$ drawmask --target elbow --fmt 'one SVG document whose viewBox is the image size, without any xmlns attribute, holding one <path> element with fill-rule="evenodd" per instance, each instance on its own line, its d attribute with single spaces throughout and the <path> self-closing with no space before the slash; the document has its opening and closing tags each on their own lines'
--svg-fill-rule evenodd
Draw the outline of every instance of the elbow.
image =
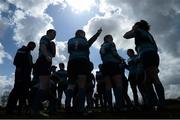
<svg viewBox="0 0 180 120">
<path fill-rule="evenodd" d="M 123 37 L 123 38 L 128 39 L 129 39 L 128 35 L 124 34 Z"/>
<path fill-rule="evenodd" d="M 135 37 L 134 32 L 130 31 L 128 32 L 127 32 L 122 36 L 126 39 L 130 39 Z"/>
<path fill-rule="evenodd" d="M 126 35 L 124 33 L 123 38 L 127 39 Z"/>
</svg>

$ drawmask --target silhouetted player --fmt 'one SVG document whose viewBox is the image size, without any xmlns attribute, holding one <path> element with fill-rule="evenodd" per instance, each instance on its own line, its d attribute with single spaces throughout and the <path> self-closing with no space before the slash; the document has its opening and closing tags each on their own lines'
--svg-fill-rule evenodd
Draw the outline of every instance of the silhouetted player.
<svg viewBox="0 0 180 120">
<path fill-rule="evenodd" d="M 147 96 L 147 97 L 151 97 L 149 92 L 150 92 L 151 87 L 152 83 L 155 85 L 156 92 L 159 100 L 159 107 L 164 107 L 165 103 L 165 100 L 164 89 L 161 82 L 160 81 L 158 75 L 159 69 L 158 71 L 159 61 L 158 49 L 153 37 L 149 32 L 150 28 L 149 24 L 144 20 L 138 21 L 140 22 L 135 23 L 131 30 L 124 35 L 124 38 L 128 39 L 132 38 L 136 38 L 135 39 L 136 50 L 140 58 L 141 63 L 142 62 L 144 70 L 145 70 L 145 79 L 143 83 L 143 88 Z M 150 102 L 147 104 L 150 105 Z"/>
<path fill-rule="evenodd" d="M 16 54 L 14 60 L 13 64 L 16 66 L 15 75 L 15 80 L 14 87 L 11 92 L 8 99 L 7 107 L 7 112 L 10 113 L 14 112 L 15 109 L 17 104 L 17 101 L 19 101 L 19 107 L 18 112 L 21 112 L 22 108 L 22 107 L 26 105 L 26 100 L 28 100 L 29 95 L 29 91 L 31 79 L 31 72 L 33 64 L 32 59 L 31 53 L 30 53 L 36 46 L 37 45 L 33 42 L 30 42 L 26 45 L 28 46 L 23 46 L 19 49 L 18 49 Z"/>
<path fill-rule="evenodd" d="M 95 78 L 93 74 L 94 73 L 91 73 L 88 78 L 86 92 L 87 90 L 87 96 L 86 94 L 87 102 L 87 107 L 88 109 L 92 109 L 94 106 L 94 101 L 93 96 L 95 84 Z"/>
<path fill-rule="evenodd" d="M 93 44 L 100 34 L 102 30 L 100 28 L 97 33 L 91 38 L 88 41 L 85 36 L 85 32 L 82 30 L 77 30 L 74 38 L 71 38 L 68 42 L 68 53 L 70 54 L 68 63 L 68 67 L 67 70 L 69 79 L 71 82 L 68 86 L 68 93 L 66 94 L 71 94 L 75 87 L 76 82 L 77 83 L 78 89 L 77 98 L 76 96 L 78 103 L 77 101 L 77 106 L 76 111 L 82 113 L 84 112 L 85 104 L 86 89 L 87 79 L 88 75 L 91 73 L 90 66 L 89 54 L 90 54 L 89 48 L 90 48 L 92 44 Z M 71 96 L 67 96 L 66 101 L 66 105 L 65 103 L 66 108 L 70 107 Z"/>
<path fill-rule="evenodd" d="M 56 31 L 52 29 L 50 29 L 45 33 L 47 34 L 43 36 L 40 41 L 39 51 L 39 55 L 37 61 L 36 60 L 38 76 L 39 76 L 40 87 L 33 102 L 32 113 L 34 115 L 39 115 L 40 113 L 40 105 L 42 101 L 46 98 L 48 98 L 50 102 L 50 106 L 54 106 L 51 104 L 55 104 L 51 98 L 50 82 L 50 76 L 51 72 L 50 70 L 52 63 L 52 58 L 55 57 L 56 50 L 55 49 L 55 43 L 51 41 L 55 38 L 56 34 Z M 52 112 L 53 111 L 51 107 L 50 112 Z"/>
<path fill-rule="evenodd" d="M 93 97 L 97 98 L 96 108 L 97 106 L 98 108 L 98 104 L 100 101 L 101 108 L 105 106 L 104 105 L 105 100 L 104 102 L 105 98 L 105 85 L 104 78 L 102 72 L 102 64 L 100 64 L 98 65 L 99 71 L 96 71 L 96 78 L 97 86 L 96 84 L 97 94 Z"/>
<path fill-rule="evenodd" d="M 128 80 L 130 83 L 131 88 L 133 93 L 133 95 L 135 106 L 139 105 L 138 99 L 137 88 L 137 81 L 136 77 L 137 73 L 136 74 L 137 70 L 137 61 L 136 63 L 137 59 L 137 54 L 136 56 L 133 49 L 128 49 L 127 51 L 127 55 L 129 56 L 127 63 L 128 62 L 129 71 Z"/>
<path fill-rule="evenodd" d="M 123 61 L 123 62 L 119 64 L 120 69 L 121 73 L 121 75 L 123 83 L 122 82 L 123 88 L 123 97 L 124 99 L 123 104 L 127 106 L 127 107 L 131 109 L 132 105 L 133 106 L 129 96 L 128 93 L 128 80 L 126 76 L 125 75 L 125 69 L 128 69 L 128 66 L 124 60 Z"/>
<path fill-rule="evenodd" d="M 57 87 L 58 93 L 58 107 L 60 108 L 62 104 L 62 98 L 63 92 L 66 97 L 67 85 L 68 87 L 67 74 L 67 70 L 66 72 L 64 63 L 59 63 L 59 70 L 54 74 L 56 75 L 58 79 L 57 84 L 58 82 L 58 89 Z"/>
<path fill-rule="evenodd" d="M 104 38 L 104 42 L 101 46 L 100 51 L 101 58 L 103 63 L 102 68 L 102 70 L 105 82 L 105 94 L 109 109 L 110 108 L 112 108 L 112 93 L 111 88 L 113 88 L 115 99 L 115 107 L 118 111 L 119 110 L 123 107 L 123 99 L 122 82 L 121 71 L 119 65 L 122 61 L 123 60 L 121 56 L 119 56 L 118 52 L 117 52 L 115 44 L 114 44 L 112 35 L 106 35 Z"/>
</svg>

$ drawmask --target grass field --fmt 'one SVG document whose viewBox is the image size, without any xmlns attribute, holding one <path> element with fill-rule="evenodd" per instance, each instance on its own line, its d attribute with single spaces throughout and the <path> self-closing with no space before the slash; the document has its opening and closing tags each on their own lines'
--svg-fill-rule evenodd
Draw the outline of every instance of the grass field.
<svg viewBox="0 0 180 120">
<path fill-rule="evenodd" d="M 152 118 L 161 119 L 177 119 L 179 118 L 180 120 L 180 101 L 176 100 L 167 100 L 167 104 L 166 109 L 159 111 L 136 111 L 134 110 L 122 112 L 102 112 L 101 109 L 97 108 L 98 109 L 93 109 L 92 112 L 85 116 L 79 115 L 76 113 L 67 113 L 62 110 L 55 114 L 47 117 L 37 117 L 40 118 L 66 118 L 70 119 L 77 118 L 75 119 L 79 118 L 94 119 L 94 118 L 99 119 L 111 119 L 116 118 L 129 119 L 134 118 L 139 119 L 137 118 L 144 119 L 154 119 Z M 0 111 L 0 118 L 31 118 L 33 117 L 27 114 L 13 115 L 9 115 L 5 114 L 5 112 L 4 108 L 1 108 Z"/>
</svg>

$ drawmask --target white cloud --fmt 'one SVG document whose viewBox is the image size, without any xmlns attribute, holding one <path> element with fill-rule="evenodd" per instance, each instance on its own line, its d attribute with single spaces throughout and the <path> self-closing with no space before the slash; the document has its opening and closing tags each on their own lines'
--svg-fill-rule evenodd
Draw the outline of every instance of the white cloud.
<svg viewBox="0 0 180 120">
<path fill-rule="evenodd" d="M 8 0 L 9 3 L 14 4 L 17 8 L 21 9 L 28 14 L 32 16 L 36 16 L 36 17 L 40 15 L 41 17 L 42 13 L 43 15 L 45 11 L 49 5 L 59 5 L 63 4 L 63 0 L 37 0 L 39 1 L 34 0 L 30 0 L 26 1 L 22 0 Z"/>
<path fill-rule="evenodd" d="M 179 92 L 174 92 L 176 91 L 180 91 L 180 84 L 176 84 L 178 85 L 171 85 L 165 86 L 165 91 L 166 89 L 165 96 L 167 96 L 167 98 L 176 98 L 180 96 Z"/>
<path fill-rule="evenodd" d="M 12 56 L 4 50 L 4 46 L 0 43 L 0 64 L 3 64 L 4 60 L 3 62 L 3 59 L 8 58 L 10 60 L 12 60 Z"/>
<path fill-rule="evenodd" d="M 64 42 L 58 41 L 56 41 L 56 56 L 53 61 L 53 64 L 57 65 L 58 64 L 61 62 L 62 62 L 66 65 L 67 65 L 68 57 L 67 45 L 67 41 L 62 41 Z"/>
<path fill-rule="evenodd" d="M 10 24 L 10 20 L 5 17 L 2 16 L 2 14 L 6 12 L 11 12 L 7 9 L 9 9 L 9 4 L 3 1 L 0 1 L 0 32 L 1 30 L 0 35 L 0 41 L 2 39 L 5 32 L 9 26 Z"/>
<path fill-rule="evenodd" d="M 30 16 L 22 11 L 20 10 L 16 10 L 15 13 L 14 18 L 14 22 L 16 26 L 15 26 L 13 39 L 18 43 L 16 44 L 22 44 L 20 45 L 27 43 L 27 41 L 36 41 L 38 43 L 41 36 L 45 34 L 47 29 L 54 28 L 52 24 L 51 24 L 53 20 L 52 19 L 51 17 L 46 14 L 42 14 L 44 15 L 38 17 Z"/>
<path fill-rule="evenodd" d="M 159 75 L 163 85 L 164 85 L 165 89 L 165 93 L 167 98 L 178 98 L 176 97 L 180 96 L 180 93 L 176 92 L 175 93 L 176 89 L 180 89 L 179 87 L 180 85 L 179 77 L 180 73 L 180 69 L 178 65 L 180 64 L 180 59 L 176 57 L 174 57 L 170 54 L 168 54 L 164 52 L 164 53 L 159 54 L 161 55 L 161 58 L 160 71 Z"/>
<path fill-rule="evenodd" d="M 12 75 L 8 77 L 9 76 L 1 75 L 0 76 L 0 96 L 2 96 L 6 91 L 8 94 L 9 94 L 13 87 L 14 81 L 14 72 Z M 1 97 L 0 98 L 0 105 L 1 103 Z"/>
<path fill-rule="evenodd" d="M 5 2 L 3 2 L 4 4 L 0 6 L 0 12 L 2 7 L 3 11 L 8 11 L 8 7 L 10 4 L 15 6 L 17 8 L 13 11 L 11 11 L 12 16 L 9 16 L 12 18 L 7 18 L 12 20 L 14 24 L 14 34 L 13 38 L 17 43 L 19 45 L 26 44 L 28 40 L 29 41 L 32 40 L 37 42 L 38 43 L 41 36 L 45 34 L 47 29 L 54 28 L 52 24 L 53 20 L 46 12 L 48 6 L 53 5 L 58 5 L 61 7 L 63 7 L 65 3 L 64 4 L 64 0 L 37 0 L 39 1 L 31 0 L 26 1 L 22 0 L 8 0 Z"/>
<path fill-rule="evenodd" d="M 1 93 L 0 91 L 0 97 L 2 95 L 4 91 L 8 90 L 9 92 L 12 88 L 14 83 L 14 73 L 9 77 L 4 75 L 0 75 L 0 89 Z"/>
<path fill-rule="evenodd" d="M 42 36 L 45 35 L 47 30 L 50 29 L 54 28 L 54 26 L 52 24 L 53 19 L 48 15 L 46 14 L 45 13 L 40 16 L 32 16 L 26 13 L 21 10 L 16 10 L 14 16 L 14 24 L 15 22 L 14 34 L 13 38 L 18 46 L 19 47 L 23 45 L 26 45 L 29 41 L 33 41 L 36 42 L 36 47 L 34 51 L 32 53 L 34 62 L 36 60 L 38 55 L 39 41 Z"/>
<path fill-rule="evenodd" d="M 103 41 L 104 36 L 107 34 L 112 34 L 114 41 L 116 44 L 117 48 L 121 48 L 125 49 L 131 47 L 133 47 L 133 42 L 126 40 L 125 40 L 121 37 L 129 27 L 130 26 L 132 22 L 123 16 L 122 16 L 119 14 L 114 14 L 110 16 L 102 16 L 104 17 L 97 16 L 91 19 L 85 27 L 84 25 L 84 30 L 85 30 L 87 34 L 87 38 L 89 38 L 96 33 L 97 30 L 101 27 L 102 27 L 102 33 L 98 39 L 95 43 L 95 47 L 100 48 L 100 46 Z M 127 23 L 126 25 L 123 23 Z"/>
<path fill-rule="evenodd" d="M 6 12 L 9 8 L 9 4 L 3 1 L 0 1 L 0 12 Z"/>
<path fill-rule="evenodd" d="M 0 32 L 1 30 L 0 35 L 0 40 L 4 39 L 3 38 L 3 36 L 8 27 L 9 24 L 8 23 L 5 18 L 1 18 L 0 16 Z"/>
<path fill-rule="evenodd" d="M 22 0 L 7 0 L 7 2 L 13 4 L 16 8 L 13 12 L 13 14 L 11 18 L 13 22 L 14 28 L 13 30 L 14 32 L 13 38 L 16 43 L 18 46 L 19 47 L 23 45 L 25 45 L 30 41 L 35 41 L 37 45 L 37 46 L 33 52 L 32 53 L 35 62 L 36 58 L 37 60 L 38 53 L 39 41 L 42 36 L 45 35 L 47 30 L 49 29 L 53 29 L 54 28 L 53 24 L 52 26 L 53 18 L 46 13 L 48 6 L 53 5 L 59 5 L 60 7 L 60 8 L 64 6 L 64 1 L 62 0 L 37 0 L 39 1 L 31 0 L 26 1 Z"/>
<path fill-rule="evenodd" d="M 77 0 L 65 0 L 68 5 L 72 8 L 72 12 L 73 11 L 76 13 L 78 13 L 86 11 L 90 11 L 92 7 L 96 5 L 96 4 L 95 0 L 78 0 L 78 2 L 77 4 Z"/>
</svg>

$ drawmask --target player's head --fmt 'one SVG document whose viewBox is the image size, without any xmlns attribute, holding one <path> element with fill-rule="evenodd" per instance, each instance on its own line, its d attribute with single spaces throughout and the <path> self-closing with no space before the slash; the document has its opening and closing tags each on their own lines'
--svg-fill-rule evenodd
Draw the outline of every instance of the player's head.
<svg viewBox="0 0 180 120">
<path fill-rule="evenodd" d="M 64 63 L 59 63 L 59 67 L 60 69 L 64 69 L 65 67 Z"/>
<path fill-rule="evenodd" d="M 49 29 L 49 31 L 48 29 L 46 33 L 50 40 L 53 40 L 56 36 L 56 31 L 53 29 Z"/>
<path fill-rule="evenodd" d="M 78 37 L 85 37 L 85 32 L 84 31 L 79 29 L 79 30 L 76 31 L 75 36 Z"/>
<path fill-rule="evenodd" d="M 134 50 L 132 49 L 128 49 L 127 51 L 127 55 L 130 57 L 134 55 Z"/>
<path fill-rule="evenodd" d="M 112 42 L 113 40 L 113 39 L 112 35 L 108 34 L 109 35 L 105 35 L 104 40 L 104 42 Z"/>
<path fill-rule="evenodd" d="M 33 51 L 36 46 L 35 42 L 31 41 L 27 44 L 28 49 L 32 51 L 32 49 Z"/>
</svg>

